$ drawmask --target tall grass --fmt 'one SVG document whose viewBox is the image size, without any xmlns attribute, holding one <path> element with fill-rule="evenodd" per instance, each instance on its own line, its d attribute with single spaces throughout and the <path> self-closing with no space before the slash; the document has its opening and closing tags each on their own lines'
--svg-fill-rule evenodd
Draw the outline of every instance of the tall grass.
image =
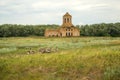
<svg viewBox="0 0 120 80">
<path fill-rule="evenodd" d="M 5 53 L 10 55 L 1 55 L 0 58 L 0 80 L 88 80 L 86 79 L 95 80 L 120 80 L 119 76 L 120 74 L 120 47 L 119 42 L 120 38 L 95 38 L 91 37 L 85 38 L 46 38 L 48 39 L 42 38 L 33 38 L 27 37 L 29 38 L 6 38 L 6 41 L 2 40 L 1 39 L 0 44 L 7 42 L 10 43 L 7 45 L 12 44 L 9 42 L 14 42 L 13 44 L 21 43 L 23 46 L 25 42 L 28 46 L 29 48 L 29 44 L 36 43 L 40 44 L 40 46 L 36 45 L 35 47 L 35 45 L 31 47 L 32 49 L 36 50 L 41 47 L 53 47 L 57 46 L 59 49 L 59 51 L 54 53 L 48 54 L 39 54 L 37 51 L 36 54 L 27 55 L 25 52 L 27 47 L 19 48 L 19 44 L 17 45 L 16 46 L 17 50 L 12 52 L 7 52 Z M 2 45 L 1 48 L 1 49 L 8 46 L 6 46 Z M 17 54 L 12 54 L 15 53 Z M 117 41 L 117 45 L 116 43 Z"/>
<path fill-rule="evenodd" d="M 10 47 L 12 48 L 2 48 L 0 49 L 0 53 L 4 53 L 16 51 L 17 49 L 13 47 L 14 48 Z"/>
</svg>

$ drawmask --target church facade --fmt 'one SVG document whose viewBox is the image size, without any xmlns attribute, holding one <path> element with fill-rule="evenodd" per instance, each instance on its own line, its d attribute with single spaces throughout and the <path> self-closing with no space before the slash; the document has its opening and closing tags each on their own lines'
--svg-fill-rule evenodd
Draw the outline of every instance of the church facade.
<svg viewBox="0 0 120 80">
<path fill-rule="evenodd" d="M 80 36 L 80 30 L 73 25 L 72 22 L 72 16 L 67 12 L 63 17 L 63 24 L 61 25 L 59 29 L 54 30 L 50 30 L 46 29 L 45 31 L 45 35 L 44 33 L 45 37 L 67 37 Z"/>
</svg>

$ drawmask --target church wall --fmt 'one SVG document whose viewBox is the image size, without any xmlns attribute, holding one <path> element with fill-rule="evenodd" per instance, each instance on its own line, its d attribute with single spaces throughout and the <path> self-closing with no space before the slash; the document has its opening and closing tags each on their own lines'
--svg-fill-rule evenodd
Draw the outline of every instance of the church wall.
<svg viewBox="0 0 120 80">
<path fill-rule="evenodd" d="M 80 36 L 80 32 L 76 27 L 74 30 L 73 36 Z"/>
<path fill-rule="evenodd" d="M 76 28 L 72 23 L 72 16 L 68 13 L 66 13 L 63 17 L 63 23 L 61 27 L 59 29 L 55 30 L 47 30 L 45 31 L 45 35 L 46 37 L 50 37 L 54 36 L 54 37 L 56 36 L 61 37 L 59 36 L 64 37 L 68 36 L 66 37 L 76 36 L 80 36 L 80 32 L 79 29 Z"/>
<path fill-rule="evenodd" d="M 62 37 L 65 37 L 66 35 L 65 28 L 61 28 L 59 29 Z"/>
<path fill-rule="evenodd" d="M 60 32 L 57 30 L 48 30 L 46 31 L 45 32 L 45 37 L 59 37 L 60 36 Z"/>
</svg>

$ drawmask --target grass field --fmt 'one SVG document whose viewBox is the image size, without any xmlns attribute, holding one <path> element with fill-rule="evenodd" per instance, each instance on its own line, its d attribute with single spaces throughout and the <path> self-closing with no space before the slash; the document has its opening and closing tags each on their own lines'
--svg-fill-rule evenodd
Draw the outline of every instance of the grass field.
<svg viewBox="0 0 120 80">
<path fill-rule="evenodd" d="M 8 38 L 0 38 L 0 80 L 120 80 L 120 37 L 115 37 L 117 38 L 111 37 L 82 37 L 62 38 L 54 38 L 34 37 L 12 37 Z M 45 48 L 47 47 L 56 48 L 57 46 L 58 50 L 59 51 L 46 54 L 42 54 L 37 51 L 41 48 Z M 35 51 L 35 54 L 29 54 L 28 56 L 27 52 L 30 48 Z"/>
</svg>

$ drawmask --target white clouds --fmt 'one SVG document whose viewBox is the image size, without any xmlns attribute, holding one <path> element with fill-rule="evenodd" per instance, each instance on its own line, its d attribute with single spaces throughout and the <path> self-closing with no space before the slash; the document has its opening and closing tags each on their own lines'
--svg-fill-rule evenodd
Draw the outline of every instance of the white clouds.
<svg viewBox="0 0 120 80">
<path fill-rule="evenodd" d="M 74 20 L 73 20 L 75 24 L 84 23 L 94 23 L 103 21 L 105 22 L 118 21 L 120 18 L 115 16 L 120 16 L 120 4 L 119 6 L 120 1 L 118 0 L 90 0 L 92 1 L 84 0 L 63 0 L 65 1 L 57 0 L 20 0 L 0 0 L 0 17 L 1 17 L 0 21 L 1 25 L 3 23 L 11 23 L 11 21 L 13 18 L 14 16 L 14 23 L 21 23 L 26 24 L 24 23 L 30 24 L 28 23 L 37 24 L 57 24 L 61 24 L 62 15 L 66 12 L 68 11 L 68 12 L 72 13 Z M 23 18 L 20 18 L 21 17 Z"/>
<path fill-rule="evenodd" d="M 96 3 L 96 4 L 91 2 L 91 4 L 84 0 L 85 1 L 81 0 L 82 1 L 78 0 L 75 1 L 73 0 L 65 1 L 67 0 L 63 1 L 59 2 L 60 1 L 56 2 L 46 1 L 41 1 L 33 3 L 32 4 L 33 9 L 37 10 L 42 9 L 54 9 L 55 10 L 57 8 L 63 9 L 66 8 L 64 9 L 78 10 L 78 11 L 83 10 L 89 10 L 95 8 L 101 7 L 105 7 L 108 5 L 104 3 Z"/>
<path fill-rule="evenodd" d="M 107 4 L 97 4 L 91 5 L 93 4 L 88 4 L 86 5 L 76 6 L 71 9 L 75 10 L 80 11 L 92 10 L 95 9 L 93 10 L 97 9 L 107 7 Z"/>
</svg>

